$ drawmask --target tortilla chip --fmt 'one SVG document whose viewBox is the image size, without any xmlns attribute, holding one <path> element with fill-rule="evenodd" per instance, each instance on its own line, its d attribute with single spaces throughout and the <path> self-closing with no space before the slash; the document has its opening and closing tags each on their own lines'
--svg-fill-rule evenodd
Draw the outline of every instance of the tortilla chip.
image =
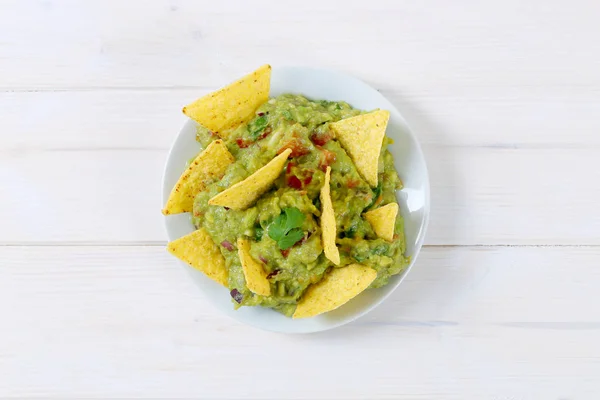
<svg viewBox="0 0 600 400">
<path fill-rule="evenodd" d="M 270 284 L 267 279 L 267 275 L 262 265 L 253 258 L 250 254 L 250 242 L 245 239 L 239 238 L 237 242 L 238 248 L 238 253 L 242 266 L 246 284 L 249 290 L 256 294 L 264 296 L 269 296 L 271 293 Z"/>
<path fill-rule="evenodd" d="M 200 192 L 206 188 L 206 182 L 216 179 L 220 179 L 234 159 L 221 139 L 213 142 L 192 161 L 190 165 L 181 176 L 171 192 L 166 205 L 162 212 L 166 215 L 193 211 L 193 204 L 195 196 Z"/>
<path fill-rule="evenodd" d="M 218 247 L 203 227 L 168 244 L 167 248 L 170 253 L 206 275 L 213 280 L 227 287 L 228 283 L 228 271 L 225 262 L 225 260 Z"/>
<path fill-rule="evenodd" d="M 389 111 L 381 110 L 341 120 L 330 125 L 332 129 L 335 133 L 336 137 L 354 162 L 358 171 L 364 178 L 371 187 L 376 187 L 378 182 L 378 163 L 384 135 L 390 115 Z"/>
<path fill-rule="evenodd" d="M 340 265 L 340 257 L 338 248 L 336 246 L 336 225 L 335 216 L 330 193 L 330 182 L 331 168 L 328 166 L 326 171 L 325 180 L 320 192 L 321 210 L 321 219 L 322 240 L 325 256 L 336 265 Z"/>
<path fill-rule="evenodd" d="M 399 208 L 397 203 L 390 203 L 386 205 L 370 211 L 364 214 L 365 219 L 370 223 L 378 237 L 382 238 L 388 241 L 393 241 L 395 223 Z"/>
<path fill-rule="evenodd" d="M 251 120 L 257 108 L 268 100 L 270 88 L 271 65 L 263 65 L 255 71 L 228 85 L 191 103 L 183 108 L 183 113 L 205 127 L 223 138 L 227 138 L 230 132 L 238 126 Z"/>
<path fill-rule="evenodd" d="M 335 268 L 318 283 L 310 286 L 300 301 L 293 315 L 293 318 L 303 318 L 315 316 L 335 309 L 349 301 L 367 288 L 377 276 L 376 270 L 360 264 L 352 264 L 345 267 Z"/>
<path fill-rule="evenodd" d="M 291 149 L 287 149 L 277 156 L 267 164 L 242 181 L 235 184 L 215 196 L 208 201 L 208 205 L 217 205 L 226 207 L 237 210 L 242 210 L 246 208 L 256 201 L 271 186 L 281 173 L 288 157 L 292 153 Z"/>
</svg>

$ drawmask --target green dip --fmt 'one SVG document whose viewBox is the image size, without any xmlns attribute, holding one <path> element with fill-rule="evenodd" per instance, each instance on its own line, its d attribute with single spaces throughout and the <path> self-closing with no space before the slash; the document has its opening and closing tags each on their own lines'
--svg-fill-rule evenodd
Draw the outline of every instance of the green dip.
<svg viewBox="0 0 600 400">
<path fill-rule="evenodd" d="M 229 168 L 221 180 L 212 184 L 195 198 L 192 221 L 197 228 L 204 227 L 221 250 L 229 270 L 229 286 L 234 306 L 265 306 L 291 316 L 303 294 L 310 285 L 320 281 L 328 270 L 336 266 L 325 257 L 321 242 L 319 193 L 324 179 L 326 167 L 331 165 L 331 192 L 337 227 L 337 243 L 341 259 L 340 267 L 353 263 L 359 263 L 373 268 L 379 273 L 370 287 L 377 288 L 387 284 L 391 276 L 400 273 L 407 267 L 409 260 L 404 256 L 405 244 L 402 217 L 398 214 L 395 226 L 395 239 L 391 243 L 376 236 L 369 223 L 362 218 L 362 214 L 371 209 L 396 201 L 395 192 L 402 184 L 393 164 L 393 158 L 387 147 L 392 139 L 384 138 L 379 167 L 379 186 L 373 190 L 359 174 L 353 162 L 329 129 L 329 123 L 364 113 L 344 102 L 312 101 L 300 95 L 285 94 L 271 99 L 259 108 L 254 119 L 233 131 L 225 142 L 229 150 L 236 160 Z M 208 200 L 223 190 L 244 179 L 266 164 L 285 148 L 291 148 L 292 152 L 283 172 L 268 192 L 261 196 L 253 206 L 243 211 L 208 205 Z M 251 239 L 251 255 L 262 262 L 271 286 L 271 296 L 256 295 L 247 289 L 240 260 L 237 253 L 236 242 L 241 236 Z M 270 224 L 288 207 L 295 207 L 305 215 L 301 228 L 305 237 L 289 249 L 281 250 L 277 242 L 267 235 Z M 197 140 L 205 147 L 217 137 L 204 128 L 198 127 Z"/>
</svg>

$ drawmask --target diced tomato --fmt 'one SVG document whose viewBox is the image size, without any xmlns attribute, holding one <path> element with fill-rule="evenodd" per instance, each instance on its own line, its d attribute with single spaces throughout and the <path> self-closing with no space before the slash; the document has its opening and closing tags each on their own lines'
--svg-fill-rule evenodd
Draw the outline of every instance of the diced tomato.
<svg viewBox="0 0 600 400">
<path fill-rule="evenodd" d="M 307 147 L 302 144 L 298 139 L 294 139 L 285 144 L 280 150 L 279 148 L 278 154 L 280 154 L 288 148 L 292 150 L 290 157 L 294 158 L 295 157 L 299 157 L 308 154 L 310 151 Z"/>
<path fill-rule="evenodd" d="M 302 245 L 309 239 L 312 234 L 312 233 L 310 230 L 303 238 L 294 245 L 294 247 L 298 247 Z"/>
<path fill-rule="evenodd" d="M 283 258 L 287 258 L 289 254 L 290 250 L 291 249 L 287 249 L 285 250 L 281 250 L 281 254 L 285 257 Z"/>
<path fill-rule="evenodd" d="M 357 186 L 360 182 L 360 181 L 352 179 L 349 179 L 347 182 L 347 187 L 349 188 L 353 188 Z"/>
<path fill-rule="evenodd" d="M 333 152 L 323 149 L 324 154 L 327 165 L 329 165 L 333 164 L 336 160 L 336 156 Z"/>
<path fill-rule="evenodd" d="M 320 162 L 319 168 L 324 172 L 326 171 L 327 167 L 334 163 L 336 161 L 336 157 L 335 153 L 332 152 L 325 149 L 321 147 L 318 147 L 322 154 L 321 164 Z"/>
<path fill-rule="evenodd" d="M 310 137 L 310 139 L 314 144 L 318 146 L 322 146 L 332 139 L 332 137 L 331 133 L 327 132 L 328 133 L 320 133 L 314 132 Z"/>
<path fill-rule="evenodd" d="M 265 138 L 272 132 L 272 128 L 268 126 L 264 129 L 264 130 L 262 134 L 258 137 L 258 140 L 261 140 Z"/>
<path fill-rule="evenodd" d="M 299 178 L 293 175 L 287 177 L 287 184 L 288 186 L 298 190 L 302 189 L 302 183 Z"/>
<path fill-rule="evenodd" d="M 286 169 L 286 173 L 288 174 L 290 173 L 292 168 L 296 165 L 295 163 L 290 161 L 291 162 L 288 162 Z"/>
<path fill-rule="evenodd" d="M 237 145 L 241 148 L 247 148 L 250 144 L 250 143 L 245 141 L 245 140 L 241 138 L 237 138 L 236 141 Z"/>
<path fill-rule="evenodd" d="M 312 175 L 309 176 L 303 179 L 305 180 L 303 181 L 304 185 L 309 185 L 311 183 L 312 179 Z"/>
</svg>

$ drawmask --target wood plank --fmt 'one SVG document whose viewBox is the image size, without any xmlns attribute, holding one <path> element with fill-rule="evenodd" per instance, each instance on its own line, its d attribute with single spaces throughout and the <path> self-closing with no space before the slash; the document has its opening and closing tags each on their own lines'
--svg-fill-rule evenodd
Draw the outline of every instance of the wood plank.
<svg viewBox="0 0 600 400">
<path fill-rule="evenodd" d="M 600 244 L 597 228 L 600 223 L 600 215 L 581 211 L 595 209 L 600 199 L 600 187 L 592 183 L 600 180 L 596 149 L 566 149 L 454 148 L 427 146 L 425 151 L 429 164 L 432 187 L 432 215 L 426 243 L 464 245 L 487 244 Z M 0 216 L 3 226 L 0 230 L 0 243 L 16 244 L 73 242 L 82 243 L 148 243 L 164 242 L 163 218 L 160 212 L 162 171 L 166 155 L 164 150 L 149 148 L 123 149 L 98 148 L 92 149 L 12 152 L 0 158 L 0 183 L 4 194 L 0 198 Z"/>
<path fill-rule="evenodd" d="M 245 326 L 218 314 L 162 247 L 5 247 L 0 247 L 0 310 L 6 329 L 0 330 L 0 396 L 53 397 L 118 397 L 271 398 L 295 397 L 398 399 L 443 399 L 486 398 L 492 393 L 497 398 L 586 398 L 600 390 L 597 374 L 600 364 L 600 347 L 596 344 L 600 325 L 600 308 L 583 306 L 600 302 L 596 283 L 600 278 L 600 248 L 576 247 L 426 248 L 401 288 L 376 310 L 351 325 L 321 334 L 294 336 L 268 333 Z"/>
<path fill-rule="evenodd" d="M 0 88 L 21 90 L 45 88 L 213 86 L 218 82 L 223 83 L 266 62 L 277 64 L 316 64 L 340 69 L 394 88 L 489 86 L 574 86 L 600 85 L 597 67 L 600 57 L 600 43 L 596 39 L 600 3 L 583 0 L 568 1 L 548 0 L 543 7 L 517 0 L 508 0 L 494 3 L 474 2 L 462 8 L 443 0 L 420 2 L 382 1 L 378 2 L 348 1 L 345 7 L 329 2 L 308 0 L 291 7 L 283 7 L 275 0 L 252 2 L 239 1 L 223 3 L 205 0 L 155 1 L 151 3 L 141 0 L 124 2 L 108 1 L 82 2 L 74 1 L 49 2 L 11 0 L 0 3 Z M 317 29 L 309 28 L 308 21 Z"/>
<path fill-rule="evenodd" d="M 459 90 L 442 87 L 429 90 L 425 88 L 411 91 L 397 91 L 385 86 L 377 87 L 403 114 L 418 136 L 422 144 L 445 147 L 482 147 L 518 149 L 523 148 L 532 149 L 600 147 L 600 121 L 597 117 L 600 113 L 600 87 L 559 89 L 551 88 L 472 88 Z M 181 112 L 181 106 L 211 90 L 206 88 L 161 90 L 101 90 L 70 92 L 0 92 L 0 153 L 55 149 L 136 148 L 168 149 L 186 119 Z"/>
</svg>

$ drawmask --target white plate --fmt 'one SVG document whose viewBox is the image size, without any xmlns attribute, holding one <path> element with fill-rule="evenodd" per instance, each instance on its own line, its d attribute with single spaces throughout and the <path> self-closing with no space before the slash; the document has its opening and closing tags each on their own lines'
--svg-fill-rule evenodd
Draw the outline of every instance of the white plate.
<svg viewBox="0 0 600 400">
<path fill-rule="evenodd" d="M 237 320 L 265 330 L 290 333 L 303 333 L 320 331 L 334 328 L 352 321 L 365 314 L 377 306 L 397 288 L 414 263 L 423 242 L 428 221 L 430 200 L 428 172 L 423 154 L 416 138 L 411 132 L 403 117 L 390 102 L 376 90 L 356 78 L 334 71 L 302 67 L 273 67 L 270 97 L 286 93 L 302 94 L 313 99 L 342 100 L 359 109 L 370 110 L 377 108 L 389 110 L 391 114 L 386 134 L 396 141 L 390 148 L 395 160 L 395 165 L 405 187 L 397 193 L 401 213 L 405 221 L 406 254 L 411 257 L 411 264 L 402 274 L 392 277 L 389 284 L 381 288 L 366 291 L 336 310 L 313 318 L 294 320 L 269 309 L 258 307 L 244 307 L 234 311 L 228 290 L 208 278 L 200 272 L 181 262 L 205 295 L 219 310 Z M 182 128 L 169 153 L 163 179 L 163 204 L 165 204 L 171 190 L 185 168 L 186 162 L 200 151 L 201 147 L 195 139 L 196 123 L 190 119 Z M 174 240 L 194 230 L 189 213 L 164 217 L 169 240 Z"/>
</svg>

